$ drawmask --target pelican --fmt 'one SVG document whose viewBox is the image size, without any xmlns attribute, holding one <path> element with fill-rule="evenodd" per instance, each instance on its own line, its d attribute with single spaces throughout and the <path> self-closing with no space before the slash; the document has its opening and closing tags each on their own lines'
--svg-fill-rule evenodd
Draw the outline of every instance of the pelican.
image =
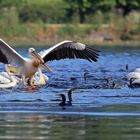
<svg viewBox="0 0 140 140">
<path fill-rule="evenodd" d="M 130 72 L 127 76 L 128 80 L 130 80 L 132 78 L 136 79 L 140 79 L 140 73 L 138 72 L 133 71 L 135 72 Z"/>
<path fill-rule="evenodd" d="M 5 68 L 7 72 L 1 72 L 0 75 L 0 88 L 9 88 L 16 87 L 19 81 L 19 78 L 14 76 L 13 74 L 12 76 L 8 69 L 8 67 L 6 64 Z"/>
<path fill-rule="evenodd" d="M 54 60 L 58 60 L 68 58 L 78 58 L 85 59 L 91 62 L 94 61 L 96 62 L 98 58 L 99 54 L 98 53 L 99 51 L 93 49 L 88 47 L 85 46 L 87 45 L 78 42 L 66 40 L 59 43 L 46 50 L 39 54 L 36 52 L 34 48 L 29 48 L 29 53 L 32 57 L 32 59 L 27 59 L 23 57 L 18 53 L 4 41 L 1 38 L 0 40 L 0 62 L 4 63 L 5 64 L 9 64 L 18 70 L 20 75 L 22 79 L 22 83 L 25 88 L 26 86 L 26 78 L 30 78 L 31 79 L 30 82 L 31 87 L 34 87 L 34 85 L 32 82 L 33 77 L 34 75 L 37 71 L 39 67 L 43 67 L 45 69 L 50 72 L 53 71 L 46 65 L 45 64 L 46 62 Z"/>
<path fill-rule="evenodd" d="M 10 88 L 17 87 L 19 82 L 22 81 L 20 77 L 17 75 L 13 75 L 15 74 L 8 72 L 10 71 L 15 72 L 15 70 L 11 70 L 11 68 L 14 69 L 10 66 L 10 70 L 8 65 L 5 66 L 5 67 L 5 68 L 7 72 L 1 72 L 0 75 L 0 88 Z M 49 79 L 46 75 L 42 73 L 41 69 L 38 69 L 38 70 L 33 77 L 33 81 L 32 81 L 34 85 L 38 86 L 45 85 L 46 83 Z"/>
<path fill-rule="evenodd" d="M 19 54 L 4 41 L 1 38 L 0 40 L 0 62 L 1 62 L 5 64 L 12 64 L 10 65 L 14 67 L 19 71 L 19 75 L 20 75 L 22 79 L 22 83 L 26 88 L 26 83 L 25 78 L 32 78 L 33 76 L 36 72 L 40 66 L 44 67 L 46 70 L 51 71 L 50 68 L 45 65 L 44 62 L 43 58 L 38 54 L 36 52 L 34 48 L 29 48 L 29 54 L 34 58 L 32 59 L 26 59 L 24 58 Z M 32 88 L 33 86 L 32 81 L 30 79 L 30 84 Z M 8 73 L 8 68 L 7 71 Z"/>
<path fill-rule="evenodd" d="M 45 85 L 49 79 L 46 75 L 42 73 L 41 69 L 39 68 L 37 72 L 35 74 L 32 79 L 34 81 L 32 81 L 34 85 L 38 86 L 38 85 L 42 86 L 40 85 Z M 30 85 L 29 81 L 28 82 Z"/>
<path fill-rule="evenodd" d="M 130 72 L 127 76 L 128 80 L 132 79 L 130 78 L 136 79 L 140 79 L 140 68 L 136 68 L 133 72 Z"/>
<path fill-rule="evenodd" d="M 136 68 L 133 72 L 130 72 L 127 76 L 127 77 L 129 81 L 130 87 L 140 87 L 140 68 Z"/>
</svg>

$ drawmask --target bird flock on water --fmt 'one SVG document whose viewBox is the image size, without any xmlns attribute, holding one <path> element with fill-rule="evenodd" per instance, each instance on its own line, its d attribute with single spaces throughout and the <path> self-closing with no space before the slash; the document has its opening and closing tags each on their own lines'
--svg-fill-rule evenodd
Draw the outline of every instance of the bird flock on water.
<svg viewBox="0 0 140 140">
<path fill-rule="evenodd" d="M 30 90 L 36 89 L 37 86 L 45 85 L 48 82 L 49 78 L 42 72 L 42 68 L 49 72 L 52 72 L 52 70 L 47 64 L 47 62 L 55 60 L 59 60 L 68 58 L 71 59 L 85 59 L 89 61 L 90 62 L 97 62 L 99 55 L 100 51 L 97 50 L 93 48 L 91 48 L 79 42 L 67 40 L 61 42 L 53 46 L 48 49 L 44 50 L 39 53 L 38 54 L 34 48 L 30 48 L 29 47 L 28 52 L 30 56 L 29 58 L 22 56 L 15 50 L 2 39 L 0 39 L 0 62 L 4 64 L 5 66 L 5 72 L 0 72 L 0 88 L 7 88 L 18 87 L 19 83 L 23 83 L 22 84 L 25 89 L 32 89 Z M 138 68 L 131 72 L 127 75 L 127 79 L 129 80 L 129 87 L 131 87 L 140 86 L 140 68 Z M 72 94 L 73 90 L 71 88 L 68 93 L 68 97 L 69 101 L 67 102 L 66 103 L 66 98 L 64 94 L 60 94 L 61 99 L 62 97 L 62 102 L 58 105 L 63 106 L 68 105 L 72 105 Z M 86 70 L 83 77 L 86 82 L 87 78 L 87 77 L 89 73 L 88 70 Z M 128 70 L 128 65 L 126 65 L 126 70 Z M 108 78 L 107 81 L 108 83 Z"/>
</svg>

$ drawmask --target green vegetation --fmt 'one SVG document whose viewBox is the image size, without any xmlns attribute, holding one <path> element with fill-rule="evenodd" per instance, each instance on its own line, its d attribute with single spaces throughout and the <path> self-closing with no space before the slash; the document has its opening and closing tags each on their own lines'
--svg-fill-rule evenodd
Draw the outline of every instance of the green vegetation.
<svg viewBox="0 0 140 140">
<path fill-rule="evenodd" d="M 4 0 L 0 0 L 0 37 L 10 40 L 15 40 L 21 42 L 39 42 L 43 43 L 57 42 L 64 39 L 68 39 L 81 40 L 88 43 L 97 42 L 109 41 L 113 42 L 124 41 L 140 41 L 140 0 L 19 0 Z"/>
</svg>

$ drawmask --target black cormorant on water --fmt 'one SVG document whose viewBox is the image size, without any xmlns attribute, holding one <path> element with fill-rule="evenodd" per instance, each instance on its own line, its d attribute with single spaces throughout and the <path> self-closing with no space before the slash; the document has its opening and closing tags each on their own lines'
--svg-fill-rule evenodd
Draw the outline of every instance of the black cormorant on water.
<svg viewBox="0 0 140 140">
<path fill-rule="evenodd" d="M 61 95 L 62 100 L 60 104 L 59 102 L 59 106 L 65 106 L 66 104 L 66 96 L 63 94 L 59 94 L 60 97 Z"/>
<path fill-rule="evenodd" d="M 63 94 L 58 94 L 60 95 L 62 99 L 61 103 L 59 103 L 59 106 L 67 106 L 65 105 L 70 106 L 72 106 L 72 94 L 75 89 L 70 89 L 68 92 L 68 101 L 66 103 L 66 96 Z"/>
<path fill-rule="evenodd" d="M 84 70 L 84 80 L 86 81 L 88 77 L 89 71 L 88 70 Z"/>
</svg>

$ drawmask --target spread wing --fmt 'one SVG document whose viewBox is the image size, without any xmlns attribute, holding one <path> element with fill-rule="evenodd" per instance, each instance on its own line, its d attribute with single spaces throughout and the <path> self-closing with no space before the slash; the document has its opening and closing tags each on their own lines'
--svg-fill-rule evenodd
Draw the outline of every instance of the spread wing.
<svg viewBox="0 0 140 140">
<path fill-rule="evenodd" d="M 81 43 L 67 40 L 65 41 L 63 41 L 55 45 L 47 50 L 46 50 L 41 53 L 40 54 L 42 58 L 43 58 L 45 62 L 54 60 L 58 60 L 68 58 L 73 58 L 86 59 L 91 62 L 94 61 L 96 62 L 98 58 L 99 54 L 98 53 L 100 52 L 92 48 L 86 47 L 86 45 Z"/>
<path fill-rule="evenodd" d="M 1 39 L 0 40 L 0 62 L 4 63 L 5 64 L 11 64 L 13 66 L 17 67 L 22 66 L 25 61 L 23 57 L 19 54 L 12 48 L 4 41 Z"/>
</svg>

